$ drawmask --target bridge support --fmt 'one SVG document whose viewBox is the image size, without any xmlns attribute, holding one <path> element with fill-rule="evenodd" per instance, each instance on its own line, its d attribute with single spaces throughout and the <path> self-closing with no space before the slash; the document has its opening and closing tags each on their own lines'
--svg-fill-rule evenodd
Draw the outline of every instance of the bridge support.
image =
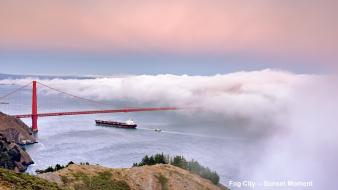
<svg viewBox="0 0 338 190">
<path fill-rule="evenodd" d="M 32 120 L 32 130 L 33 132 L 37 132 L 38 130 L 38 126 L 37 122 L 38 118 L 37 107 L 37 82 L 35 81 L 33 81 L 32 96 L 32 118 L 31 116 Z"/>
</svg>

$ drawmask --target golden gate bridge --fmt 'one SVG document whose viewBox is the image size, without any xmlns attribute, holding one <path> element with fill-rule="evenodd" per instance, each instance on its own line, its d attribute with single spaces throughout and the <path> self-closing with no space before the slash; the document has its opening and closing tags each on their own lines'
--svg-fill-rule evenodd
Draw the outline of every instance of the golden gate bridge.
<svg viewBox="0 0 338 190">
<path fill-rule="evenodd" d="M 77 99 L 91 102 L 99 104 L 105 104 L 101 102 L 81 97 L 52 87 L 43 83 L 33 80 L 35 81 L 29 82 L 29 83 L 18 88 L 0 97 L 0 102 L 0 103 L 5 104 L 10 104 L 7 102 L 1 102 L 7 98 L 17 93 L 21 90 L 26 88 L 32 84 L 32 96 L 31 113 L 25 114 L 19 114 L 11 115 L 17 118 L 31 118 L 32 122 L 32 126 L 31 128 L 33 132 L 38 132 L 38 118 L 41 117 L 64 116 L 71 115 L 78 115 L 95 114 L 114 113 L 125 112 L 123 113 L 129 112 L 133 112 L 156 111 L 160 111 L 177 110 L 177 107 L 138 107 L 111 109 L 90 110 L 78 111 L 56 112 L 46 112 L 38 113 L 38 93 L 37 88 L 38 84 L 43 86 L 49 89 Z"/>
</svg>

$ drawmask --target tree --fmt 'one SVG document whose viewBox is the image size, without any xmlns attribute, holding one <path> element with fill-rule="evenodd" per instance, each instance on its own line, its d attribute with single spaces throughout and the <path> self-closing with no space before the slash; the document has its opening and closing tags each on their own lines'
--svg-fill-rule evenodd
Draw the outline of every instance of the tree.
<svg viewBox="0 0 338 190">
<path fill-rule="evenodd" d="M 158 164 L 167 164 L 168 162 L 165 157 L 163 153 L 159 154 L 156 154 L 154 157 L 155 163 Z"/>
<path fill-rule="evenodd" d="M 195 160 L 187 161 L 183 156 L 179 156 L 169 157 L 169 155 L 165 156 L 162 152 L 161 154 L 155 154 L 154 156 L 150 156 L 150 158 L 147 154 L 142 160 L 140 163 L 135 163 L 134 162 L 133 167 L 148 165 L 163 164 L 170 164 L 177 167 L 187 170 L 202 177 L 203 178 L 208 179 L 214 183 L 214 184 L 218 184 L 220 179 L 218 174 L 214 171 L 212 171 L 207 167 L 205 167 L 200 164 Z"/>
<path fill-rule="evenodd" d="M 60 170 L 64 168 L 64 166 L 59 165 L 61 164 L 56 164 L 55 168 L 55 172 L 56 171 Z"/>
<path fill-rule="evenodd" d="M 187 163 L 186 159 L 182 156 L 175 156 L 172 160 L 170 164 L 184 169 L 187 169 Z"/>
<path fill-rule="evenodd" d="M 155 165 L 155 163 L 156 165 L 155 160 L 153 156 L 151 156 L 149 157 L 149 161 L 148 165 Z"/>
<path fill-rule="evenodd" d="M 147 154 L 142 160 L 142 161 L 139 165 L 139 166 L 148 165 L 149 163 L 149 158 Z"/>
</svg>

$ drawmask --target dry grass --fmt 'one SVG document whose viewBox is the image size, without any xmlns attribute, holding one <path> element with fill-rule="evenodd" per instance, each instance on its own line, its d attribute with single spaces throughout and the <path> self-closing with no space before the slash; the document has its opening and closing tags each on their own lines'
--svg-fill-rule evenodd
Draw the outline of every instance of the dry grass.
<svg viewBox="0 0 338 190">
<path fill-rule="evenodd" d="M 97 176 L 101 176 L 106 180 L 111 180 L 110 183 L 122 182 L 127 184 L 133 190 L 145 189 L 154 190 L 192 190 L 190 189 L 199 190 L 203 190 L 207 189 L 212 190 L 225 190 L 226 188 L 215 185 L 210 181 L 202 178 L 186 170 L 170 165 L 161 164 L 152 166 L 147 166 L 130 168 L 120 169 L 111 169 L 95 165 L 74 165 L 69 165 L 69 167 L 56 172 L 38 175 L 44 178 L 61 184 L 61 185 L 70 187 L 71 189 L 75 189 L 84 184 L 87 184 Z"/>
</svg>

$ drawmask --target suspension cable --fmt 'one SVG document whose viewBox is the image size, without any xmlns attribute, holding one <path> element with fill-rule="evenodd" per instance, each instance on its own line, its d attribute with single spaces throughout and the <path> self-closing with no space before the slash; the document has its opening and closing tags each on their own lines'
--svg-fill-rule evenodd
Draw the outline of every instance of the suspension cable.
<svg viewBox="0 0 338 190">
<path fill-rule="evenodd" d="M 31 82 L 29 82 L 29 83 L 18 88 L 5 95 L 0 97 L 0 101 L 1 100 L 8 97 L 8 96 L 12 96 L 10 95 L 14 94 L 20 90 L 21 90 L 25 88 L 30 85 L 31 85 Z"/>
<path fill-rule="evenodd" d="M 68 96 L 70 96 L 74 98 L 79 99 L 83 101 L 85 101 L 93 103 L 107 106 L 109 104 L 105 103 L 102 102 L 89 99 L 74 95 L 63 91 L 49 86 L 40 82 L 36 82 L 39 84 L 50 89 L 58 92 L 62 94 L 64 94 Z"/>
</svg>

